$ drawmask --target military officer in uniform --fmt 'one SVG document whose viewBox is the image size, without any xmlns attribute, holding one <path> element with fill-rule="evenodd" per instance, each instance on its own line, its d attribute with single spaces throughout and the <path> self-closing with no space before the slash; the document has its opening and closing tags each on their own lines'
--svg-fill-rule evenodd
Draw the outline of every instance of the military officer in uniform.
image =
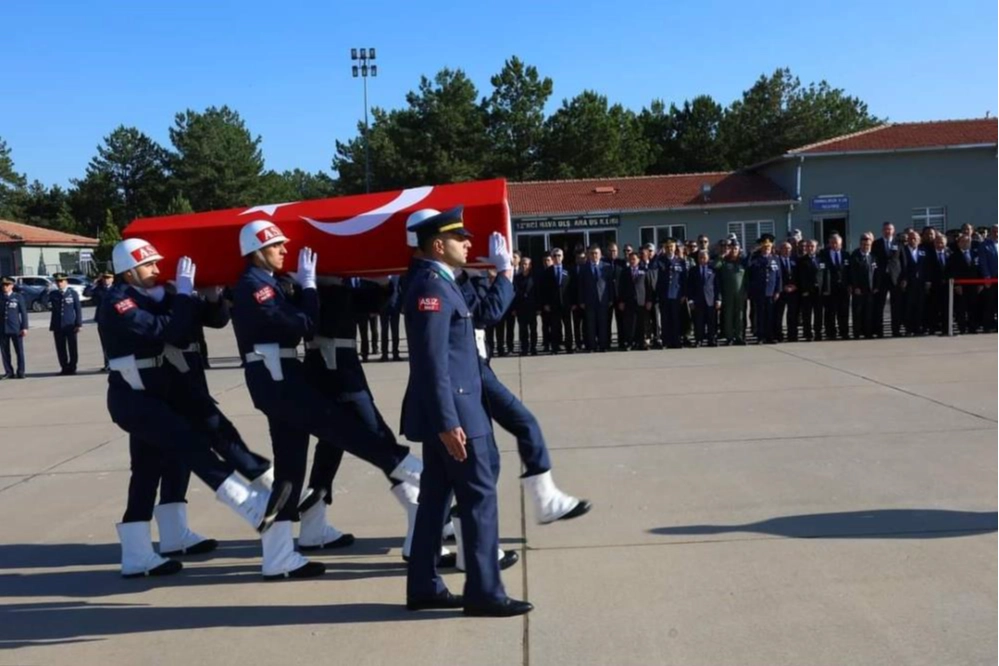
<svg viewBox="0 0 999 666">
<path fill-rule="evenodd" d="M 351 411 L 315 389 L 308 379 L 297 349 L 303 338 L 314 336 L 319 315 L 319 302 L 316 279 L 316 255 L 307 247 L 299 251 L 298 270 L 294 278 L 301 290 L 300 304 L 296 305 L 289 300 L 274 274 L 283 268 L 288 239 L 277 226 L 265 219 L 248 223 L 240 231 L 240 252 L 246 260 L 246 269 L 235 286 L 232 319 L 239 351 L 244 360 L 246 384 L 255 407 L 267 416 L 273 447 L 275 480 L 292 484 L 294 498 L 300 498 L 305 478 L 310 433 L 389 472 L 391 478 L 419 486 L 420 461 L 409 454 L 396 456 L 382 448 L 369 445 L 370 434 Z M 263 573 L 266 580 L 313 577 L 324 574 L 325 566 L 319 562 L 310 562 L 293 549 L 292 522 L 299 518 L 298 501 L 291 501 L 279 513 L 274 525 L 263 537 Z"/>
<path fill-rule="evenodd" d="M 0 294 L 0 311 L 2 318 L 2 325 L 0 325 L 0 354 L 2 358 L 4 373 L 0 379 L 25 378 L 25 367 L 23 339 L 27 334 L 29 326 L 28 315 L 24 299 L 21 295 L 13 291 L 15 282 L 13 278 L 3 276 Z M 16 374 L 11 359 L 11 345 L 13 345 L 16 361 Z"/>
<path fill-rule="evenodd" d="M 771 344 L 777 341 L 774 330 L 776 325 L 775 304 L 782 290 L 781 268 L 772 253 L 774 236 L 766 234 L 758 240 L 760 252 L 751 260 L 749 268 L 749 296 L 752 302 L 754 329 L 758 344 Z"/>
<path fill-rule="evenodd" d="M 382 459 L 394 462 L 406 458 L 409 448 L 400 445 L 375 404 L 357 349 L 354 320 L 349 313 L 353 311 L 351 300 L 356 293 L 338 278 L 324 278 L 318 288 L 320 312 L 315 335 L 307 338 L 304 364 L 306 376 L 315 389 L 353 414 L 366 431 L 365 439 L 368 447 L 383 450 Z M 326 512 L 333 499 L 333 482 L 343 457 L 343 450 L 333 442 L 321 439 L 317 444 L 308 483 L 306 497 L 299 507 L 301 522 L 298 544 L 301 551 L 341 548 L 354 543 L 354 535 L 342 533 L 326 521 Z M 390 490 L 407 515 L 407 531 L 402 554 L 408 560 L 417 507 L 418 485 L 392 478 L 392 466 L 381 469 L 389 483 Z"/>
<path fill-rule="evenodd" d="M 748 285 L 746 260 L 742 257 L 738 240 L 727 240 L 728 251 L 717 268 L 722 303 L 721 316 L 721 334 L 727 341 L 729 345 L 745 346 L 745 319 Z"/>
<path fill-rule="evenodd" d="M 512 616 L 530 612 L 532 604 L 508 598 L 500 578 L 498 515 L 496 487 L 500 463 L 483 386 L 482 371 L 475 338 L 473 315 L 455 281 L 454 270 L 465 265 L 470 245 L 459 208 L 426 218 L 413 228 L 423 258 L 414 262 L 404 310 L 406 330 L 410 346 L 410 375 L 403 406 L 403 434 L 411 440 L 423 442 L 425 463 L 407 582 L 407 609 L 416 610 L 435 608 L 462 608 L 467 616 Z M 436 568 L 442 540 L 441 528 L 449 512 L 452 491 L 460 508 L 467 569 L 464 595 L 454 595 L 447 590 Z M 501 279 L 509 282 L 513 272 L 508 270 Z"/>
<path fill-rule="evenodd" d="M 68 288 L 68 276 L 64 273 L 57 273 L 52 276 L 56 283 L 57 289 L 50 292 L 49 297 L 51 312 L 50 330 L 54 337 L 57 355 L 61 368 L 60 375 L 72 375 L 76 373 L 78 360 L 77 336 L 82 326 L 82 310 L 79 294 L 75 291 Z"/>
<path fill-rule="evenodd" d="M 686 306 L 687 261 L 676 254 L 676 241 L 671 238 L 666 241 L 666 251 L 659 259 L 657 272 L 656 293 L 659 303 L 661 323 L 659 328 L 662 347 L 672 349 L 681 348 L 682 311 Z"/>
<path fill-rule="evenodd" d="M 110 272 L 106 271 L 99 276 L 95 282 L 89 289 L 92 302 L 94 306 L 94 320 L 96 323 L 97 313 L 100 308 L 100 304 L 107 293 L 113 285 L 114 274 Z M 107 358 L 105 353 L 102 369 L 104 372 L 108 371 Z M 102 352 L 103 350 L 103 341 L 101 340 Z M 100 336 L 100 333 L 98 326 L 98 332 Z"/>
<path fill-rule="evenodd" d="M 246 484 L 229 464 L 213 453 L 211 438 L 176 407 L 175 396 L 185 388 L 175 381 L 176 375 L 164 361 L 164 344 L 184 345 L 189 343 L 193 319 L 196 314 L 193 294 L 195 267 L 185 256 L 178 263 L 175 298 L 167 300 L 163 287 L 156 284 L 159 273 L 157 263 L 163 258 L 151 244 L 136 238 L 124 240 L 113 248 L 112 261 L 122 280 L 109 290 L 98 313 L 98 325 L 102 328 L 110 367 L 107 403 L 112 420 L 130 435 L 131 470 L 128 504 L 121 523 L 117 526 L 122 548 L 122 576 L 131 577 L 173 574 L 181 569 L 181 563 L 158 556 L 153 550 L 150 528 L 157 488 L 165 464 L 183 464 L 215 491 L 216 497 L 261 533 L 266 533 L 292 490 L 288 484 L 275 486 L 274 491 Z"/>
</svg>

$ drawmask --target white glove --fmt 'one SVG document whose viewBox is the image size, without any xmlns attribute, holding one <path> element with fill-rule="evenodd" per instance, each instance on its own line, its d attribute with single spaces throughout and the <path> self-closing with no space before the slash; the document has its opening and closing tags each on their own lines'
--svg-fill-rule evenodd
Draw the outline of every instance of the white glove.
<svg viewBox="0 0 999 666">
<path fill-rule="evenodd" d="M 196 270 L 196 266 L 189 257 L 185 256 L 178 261 L 176 273 L 176 290 L 178 294 L 188 296 L 192 295 L 194 288 L 194 282 Z"/>
<path fill-rule="evenodd" d="M 317 255 L 313 252 L 311 248 L 303 247 L 300 251 L 298 261 L 298 270 L 295 276 L 295 280 L 302 289 L 316 289 L 317 285 L 316 280 L 316 275 Z"/>
<path fill-rule="evenodd" d="M 495 266 L 498 272 L 508 271 L 512 269 L 512 255 L 507 247 L 505 236 L 497 232 L 493 232 L 490 236 L 489 241 L 489 257 L 478 257 L 478 262 L 491 264 Z"/>
</svg>

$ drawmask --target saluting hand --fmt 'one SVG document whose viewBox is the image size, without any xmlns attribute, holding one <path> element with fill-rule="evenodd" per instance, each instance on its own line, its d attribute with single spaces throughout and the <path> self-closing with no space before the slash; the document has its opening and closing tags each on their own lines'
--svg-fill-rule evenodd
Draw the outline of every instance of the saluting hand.
<svg viewBox="0 0 999 666">
<path fill-rule="evenodd" d="M 464 462 L 467 458 L 467 454 L 465 445 L 467 440 L 463 430 L 460 426 L 447 431 L 439 433 L 439 437 L 452 457 L 459 462 Z"/>
</svg>

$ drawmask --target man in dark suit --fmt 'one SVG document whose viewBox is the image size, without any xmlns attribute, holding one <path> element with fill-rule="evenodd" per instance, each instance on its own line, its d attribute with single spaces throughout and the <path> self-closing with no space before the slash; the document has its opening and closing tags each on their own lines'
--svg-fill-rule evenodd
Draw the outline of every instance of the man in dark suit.
<svg viewBox="0 0 999 666">
<path fill-rule="evenodd" d="M 970 235 L 961 235 L 957 242 L 957 250 L 952 252 L 948 260 L 947 271 L 950 278 L 957 280 L 982 278 L 981 266 L 978 251 L 974 247 Z M 980 324 L 976 307 L 979 294 L 982 290 L 982 285 L 954 285 L 954 312 L 959 332 L 963 334 L 976 332 Z"/>
<path fill-rule="evenodd" d="M 924 314 L 924 320 L 929 322 L 927 332 L 931 333 L 936 332 L 942 335 L 948 334 L 951 324 L 948 318 L 948 308 L 949 276 L 948 265 L 952 253 L 947 244 L 947 237 L 942 234 L 936 234 L 933 243 L 933 250 L 928 256 L 926 281 L 930 284 L 926 306 L 931 310 L 929 315 Z"/>
<path fill-rule="evenodd" d="M 617 243 L 612 241 L 607 246 L 607 256 L 602 257 L 602 261 L 612 267 L 612 277 L 615 288 L 615 293 L 619 291 L 619 282 L 628 266 L 628 259 L 619 257 L 619 249 Z M 626 347 L 627 337 L 624 332 L 624 326 L 625 312 L 618 308 L 614 308 L 614 321 L 617 334 L 617 345 L 619 351 L 624 351 Z"/>
<path fill-rule="evenodd" d="M 879 338 L 883 337 L 885 303 L 890 299 L 891 328 L 893 337 L 899 337 L 903 318 L 903 296 L 897 285 L 898 275 L 891 272 L 891 267 L 898 267 L 896 257 L 902 244 L 895 239 L 895 229 L 893 223 L 885 221 L 883 225 L 881 237 L 874 241 L 871 251 L 878 268 L 881 287 L 875 296 L 873 322 L 875 336 Z"/>
<path fill-rule="evenodd" d="M 883 272 L 872 252 L 873 234 L 869 232 L 863 234 L 860 239 L 860 247 L 852 254 L 849 269 L 849 282 L 852 292 L 853 314 L 853 339 L 859 339 L 862 335 L 867 339 L 872 339 L 877 331 L 875 326 L 881 321 L 875 311 L 877 307 L 878 297 L 882 290 L 882 280 Z"/>
<path fill-rule="evenodd" d="M 392 360 L 396 361 L 400 360 L 399 345 L 399 326 L 402 303 L 402 297 L 400 279 L 400 275 L 390 275 L 385 288 L 387 292 L 385 302 L 380 312 L 382 349 L 381 361 L 389 361 L 389 337 L 391 333 L 391 348 Z"/>
<path fill-rule="evenodd" d="M 781 283 L 781 290 L 780 295 L 775 305 L 775 313 L 774 334 L 778 342 L 784 342 L 783 320 L 786 312 L 786 337 L 789 342 L 797 342 L 798 335 L 800 304 L 800 295 L 797 284 L 796 271 L 797 259 L 794 255 L 794 250 L 790 242 L 786 241 L 780 245 L 777 261 L 780 267 Z"/>
<path fill-rule="evenodd" d="M 795 268 L 796 274 L 795 278 L 800 294 L 799 302 L 801 313 L 803 338 L 807 341 L 822 340 L 823 318 L 823 311 L 821 297 L 821 284 L 822 276 L 819 260 L 816 255 L 817 240 L 811 239 L 802 242 L 804 253 L 797 262 Z"/>
<path fill-rule="evenodd" d="M 709 264 L 710 260 L 709 252 L 705 250 L 697 252 L 697 264 L 688 270 L 687 281 L 687 295 L 694 308 L 693 325 L 694 323 L 695 346 L 706 344 L 712 347 L 717 346 L 716 335 L 717 312 L 721 307 L 721 295 L 715 271 Z"/>
<path fill-rule="evenodd" d="M 573 333 L 575 340 L 576 349 L 580 350 L 585 347 L 586 339 L 584 332 L 584 312 L 579 296 L 579 291 L 578 287 L 580 282 L 581 269 L 587 262 L 587 255 L 585 250 L 580 244 L 574 251 L 574 262 L 570 269 L 573 283 L 572 300 L 573 298 L 572 315 L 572 321 Z"/>
<path fill-rule="evenodd" d="M 532 261 L 530 257 L 525 256 L 520 259 L 520 272 L 513 277 L 514 298 L 511 310 L 515 315 L 519 326 L 520 356 L 537 355 L 537 322 L 539 285 L 532 268 Z"/>
<path fill-rule="evenodd" d="M 822 272 L 822 295 L 826 333 L 829 340 L 835 340 L 838 334 L 841 339 L 848 339 L 849 313 L 850 295 L 847 275 L 849 259 L 842 246 L 842 238 L 836 233 L 829 238 L 827 247 L 819 253 L 819 261 Z"/>
<path fill-rule="evenodd" d="M 579 269 L 578 301 L 584 313 L 585 321 L 585 336 L 587 349 L 591 352 L 606 352 L 610 345 L 610 314 L 615 302 L 613 268 L 608 264 L 601 262 L 601 248 L 594 244 L 588 251 L 589 261 Z"/>
<path fill-rule="evenodd" d="M 360 344 L 362 361 L 366 363 L 373 346 L 373 352 L 377 354 L 377 328 L 369 335 L 370 320 L 377 318 L 379 309 L 381 295 L 379 292 L 380 288 L 373 282 L 357 277 L 351 277 L 345 281 L 352 291 L 352 304 L 355 320 L 360 338 Z"/>
<path fill-rule="evenodd" d="M 544 308 L 544 284 L 548 271 L 554 264 L 551 253 L 543 255 L 543 265 L 536 270 L 536 294 L 538 307 L 540 311 L 542 348 L 544 352 L 551 352 L 551 313 Z"/>
<path fill-rule="evenodd" d="M 898 286 L 903 296 L 905 329 L 908 336 L 923 336 L 923 313 L 926 295 L 929 287 L 928 276 L 928 264 L 929 260 L 924 248 L 920 244 L 920 235 L 911 229 L 906 237 L 906 244 L 897 255 L 897 268 L 893 270 L 899 275 Z"/>
<path fill-rule="evenodd" d="M 542 301 L 544 311 L 548 313 L 551 329 L 551 353 L 558 354 L 564 342 L 567 353 L 573 353 L 574 348 L 572 311 L 575 306 L 574 287 L 571 274 L 563 264 L 564 255 L 562 248 L 553 248 L 551 255 L 554 264 L 547 269 L 542 282 Z"/>
<path fill-rule="evenodd" d="M 640 257 L 634 252 L 629 255 L 629 267 L 621 271 L 618 286 L 618 311 L 622 313 L 623 327 L 620 334 L 627 348 L 634 350 L 647 350 L 646 333 L 649 316 L 655 297 L 655 292 L 650 271 L 640 269 Z"/>
</svg>

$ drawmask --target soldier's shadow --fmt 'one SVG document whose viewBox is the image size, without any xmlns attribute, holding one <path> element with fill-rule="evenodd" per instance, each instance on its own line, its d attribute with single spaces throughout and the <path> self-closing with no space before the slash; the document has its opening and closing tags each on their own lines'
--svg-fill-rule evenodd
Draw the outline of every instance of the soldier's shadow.
<svg viewBox="0 0 999 666">
<path fill-rule="evenodd" d="M 431 620 L 461 616 L 461 610 L 414 613 L 406 611 L 402 604 L 368 603 L 329 605 L 267 605 L 154 607 L 140 604 L 89 603 L 85 601 L 61 601 L 6 605 L 4 622 L 0 623 L 0 650 L 34 646 L 92 641 L 116 635 L 226 627 L 240 628 Z"/>
<path fill-rule="evenodd" d="M 777 517 L 753 523 L 726 525 L 693 525 L 653 528 L 650 533 L 660 535 L 711 535 L 742 532 L 750 532 L 792 538 L 815 538 L 921 539 L 959 537 L 979 533 L 997 531 L 997 512 L 980 512 L 934 509 L 883 509 L 879 510 L 809 514 Z"/>
</svg>

